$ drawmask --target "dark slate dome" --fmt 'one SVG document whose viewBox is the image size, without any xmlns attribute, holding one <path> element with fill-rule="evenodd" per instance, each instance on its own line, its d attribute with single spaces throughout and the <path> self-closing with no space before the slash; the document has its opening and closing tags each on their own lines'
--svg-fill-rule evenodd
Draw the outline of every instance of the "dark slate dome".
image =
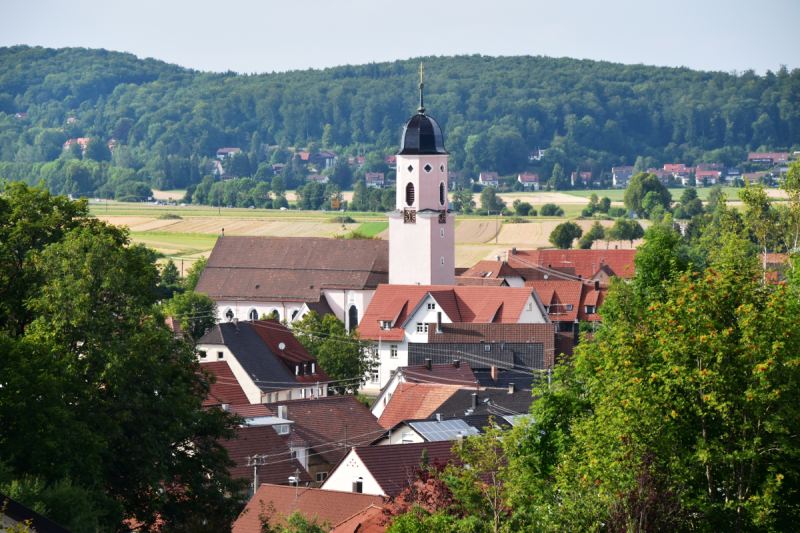
<svg viewBox="0 0 800 533">
<path fill-rule="evenodd" d="M 421 108 L 419 113 L 411 117 L 405 126 L 401 140 L 399 155 L 425 155 L 448 154 L 444 146 L 443 135 L 440 127 L 436 120 L 428 116 L 424 112 L 424 108 Z"/>
</svg>

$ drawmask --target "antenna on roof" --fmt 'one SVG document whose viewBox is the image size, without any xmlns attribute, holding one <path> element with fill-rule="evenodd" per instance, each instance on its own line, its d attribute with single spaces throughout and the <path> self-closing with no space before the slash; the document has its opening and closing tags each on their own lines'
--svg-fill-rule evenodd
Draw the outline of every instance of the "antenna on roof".
<svg viewBox="0 0 800 533">
<path fill-rule="evenodd" d="M 424 68 L 422 63 L 420 63 L 419 76 L 419 105 L 418 112 L 423 115 L 425 112 L 423 93 L 424 85 Z"/>
</svg>

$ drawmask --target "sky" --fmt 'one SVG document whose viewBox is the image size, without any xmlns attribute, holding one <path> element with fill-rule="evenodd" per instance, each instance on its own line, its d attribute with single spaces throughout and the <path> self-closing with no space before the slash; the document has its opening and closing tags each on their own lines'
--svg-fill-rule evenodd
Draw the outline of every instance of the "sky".
<svg viewBox="0 0 800 533">
<path fill-rule="evenodd" d="M 537 55 L 605 60 L 619 63 L 685 67 L 726 72 L 754 70 L 760 74 L 783 66 L 800 69 L 800 0 L 489 0 L 215 0 L 133 0 L 0 0 L 0 46 L 21 44 L 51 47 L 87 47 L 129 52 L 141 57 L 151 57 L 198 70 L 252 73 L 308 69 L 430 56 L 477 54 L 494 56 Z"/>
</svg>

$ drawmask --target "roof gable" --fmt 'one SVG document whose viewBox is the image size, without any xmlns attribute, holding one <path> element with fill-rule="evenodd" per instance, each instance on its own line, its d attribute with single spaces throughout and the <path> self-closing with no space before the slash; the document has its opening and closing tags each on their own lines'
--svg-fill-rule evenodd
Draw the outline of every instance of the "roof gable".
<svg viewBox="0 0 800 533">
<path fill-rule="evenodd" d="M 396 496 L 416 478 L 420 467 L 423 450 L 427 450 L 429 465 L 444 465 L 454 460 L 452 449 L 453 443 L 448 441 L 430 442 L 415 444 L 402 444 L 379 446 L 361 446 L 353 449 L 369 472 L 387 495 L 392 497 Z"/>
<path fill-rule="evenodd" d="M 460 384 L 443 384 L 419 382 L 400 382 L 394 392 L 378 420 L 379 425 L 387 429 L 404 420 L 427 418 L 433 414 L 438 407 L 458 390 Z"/>
<path fill-rule="evenodd" d="M 200 369 L 205 372 L 211 377 L 209 393 L 203 401 L 203 406 L 208 406 L 225 404 L 232 405 L 248 405 L 249 401 L 241 386 L 234 375 L 227 361 L 212 361 L 214 362 L 201 363 Z"/>
</svg>

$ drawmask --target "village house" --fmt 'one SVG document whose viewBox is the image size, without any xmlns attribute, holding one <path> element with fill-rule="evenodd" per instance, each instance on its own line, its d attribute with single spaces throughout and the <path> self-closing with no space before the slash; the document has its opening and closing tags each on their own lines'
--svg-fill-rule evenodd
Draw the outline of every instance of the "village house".
<svg viewBox="0 0 800 533">
<path fill-rule="evenodd" d="M 748 162 L 770 166 L 787 163 L 789 159 L 789 152 L 749 152 L 747 160 Z"/>
<path fill-rule="evenodd" d="M 630 180 L 633 175 L 634 167 L 632 166 L 620 166 L 616 167 L 612 167 L 612 184 L 614 188 L 626 188 Z"/>
<path fill-rule="evenodd" d="M 518 175 L 517 182 L 521 184 L 525 190 L 533 190 L 537 191 L 540 190 L 540 176 L 536 173 L 520 173 Z"/>
<path fill-rule="evenodd" d="M 464 418 L 443 419 L 440 415 L 432 420 L 425 419 L 419 420 L 404 420 L 389 428 L 384 436 L 374 442 L 373 445 L 383 445 L 449 441 L 481 434 L 481 427 L 477 427 Z"/>
<path fill-rule="evenodd" d="M 374 495 L 326 490 L 315 488 L 290 486 L 262 483 L 232 526 L 232 533 L 262 533 L 263 529 L 260 517 L 265 511 L 269 519 L 269 526 L 277 529 L 287 525 L 287 518 L 294 513 L 300 513 L 306 520 L 322 524 L 328 524 L 333 532 L 350 533 L 365 531 L 366 524 L 376 525 L 383 516 L 382 510 L 384 503 L 384 497 Z M 379 529 L 370 528 L 370 533 L 376 533 L 385 529 L 378 525 Z"/>
<path fill-rule="evenodd" d="M 497 188 L 499 185 L 499 177 L 497 172 L 488 172 L 479 172 L 478 183 L 485 187 L 492 187 Z"/>
<path fill-rule="evenodd" d="M 423 454 L 428 458 L 428 464 L 443 466 L 453 461 L 452 443 L 447 441 L 412 444 L 402 444 L 382 446 L 360 446 L 351 448 L 345 457 L 330 475 L 322 488 L 328 490 L 396 497 L 417 478 Z"/>
<path fill-rule="evenodd" d="M 571 182 L 572 187 L 581 187 L 588 188 L 592 183 L 592 171 L 578 171 L 580 172 L 573 171 L 570 176 Z"/>
<path fill-rule="evenodd" d="M 365 183 L 368 188 L 375 188 L 382 189 L 385 184 L 384 177 L 384 173 L 380 172 L 366 172 L 365 175 Z"/>
<path fill-rule="evenodd" d="M 306 181 L 310 183 L 317 183 L 323 185 L 329 183 L 329 177 L 324 175 L 318 174 L 311 174 L 306 177 Z"/>
<path fill-rule="evenodd" d="M 206 364 L 225 362 L 250 404 L 271 403 L 293 399 L 326 396 L 329 378 L 317 365 L 316 361 L 285 326 L 274 320 L 238 321 L 217 323 L 197 342 L 196 350 L 202 369 Z M 209 371 L 218 372 L 218 380 L 227 385 L 233 385 L 225 369 L 219 365 Z M 219 394 L 236 394 L 236 389 Z"/>
<path fill-rule="evenodd" d="M 320 151 L 310 156 L 309 161 L 320 169 L 324 170 L 325 169 L 333 168 L 336 165 L 337 157 L 335 153 L 328 151 Z"/>
<path fill-rule="evenodd" d="M 87 148 L 92 138 L 86 137 L 76 138 L 68 139 L 63 145 L 63 150 L 67 151 L 74 145 L 76 144 L 80 146 L 81 152 L 83 154 L 85 154 Z"/>
<path fill-rule="evenodd" d="M 221 147 L 216 152 L 216 159 L 222 160 L 230 158 L 243 152 L 242 151 L 241 148 L 235 147 Z"/>
<path fill-rule="evenodd" d="M 607 287 L 611 277 L 632 278 L 635 273 L 634 260 L 636 249 L 591 249 L 587 250 L 577 249 L 562 250 L 556 249 L 522 250 L 513 247 L 508 253 L 508 264 L 527 281 L 543 279 L 570 279 L 582 281 L 599 281 L 601 287 Z"/>
<path fill-rule="evenodd" d="M 388 245 L 386 241 L 355 239 L 345 240 L 305 237 L 295 238 L 227 236 L 218 239 L 195 289 L 209 296 L 217 304 L 219 321 L 255 319 L 277 313 L 279 320 L 290 322 L 299 319 L 311 310 L 332 313 L 350 329 L 356 326 L 367 307 L 378 284 L 388 282 Z"/>
</svg>

